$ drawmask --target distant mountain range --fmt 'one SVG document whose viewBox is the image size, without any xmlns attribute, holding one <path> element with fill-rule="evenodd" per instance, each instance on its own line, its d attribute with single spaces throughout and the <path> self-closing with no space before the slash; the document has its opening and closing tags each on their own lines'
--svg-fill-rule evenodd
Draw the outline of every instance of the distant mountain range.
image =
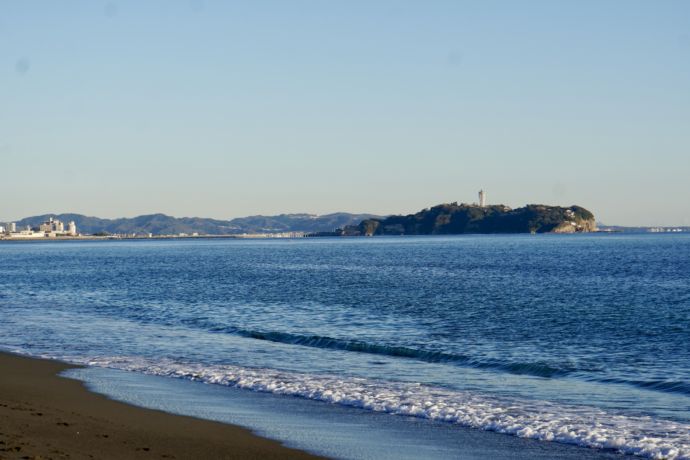
<svg viewBox="0 0 690 460">
<path fill-rule="evenodd" d="M 196 233 L 210 235 L 226 235 L 250 233 L 306 232 L 304 233 L 330 232 L 349 225 L 356 225 L 366 219 L 380 217 L 372 214 L 353 214 L 341 212 L 324 215 L 302 214 L 284 214 L 273 216 L 251 216 L 226 220 L 192 217 L 177 218 L 163 214 L 144 215 L 131 218 L 105 219 L 77 214 L 68 213 L 60 214 L 50 214 L 28 217 L 16 222 L 18 229 L 28 226 L 36 227 L 51 217 L 56 218 L 64 222 L 74 221 L 79 232 L 83 234 L 144 234 L 165 235 L 185 233 L 189 234 Z"/>
<path fill-rule="evenodd" d="M 52 217 L 65 222 L 74 221 L 80 234 L 172 235 L 197 233 L 201 235 L 236 235 L 245 234 L 299 232 L 317 235 L 444 234 L 469 233 L 497 233 L 594 231 L 597 227 L 591 212 L 576 206 L 568 208 L 538 205 L 531 205 L 513 210 L 505 206 L 497 205 L 482 208 L 472 205 L 449 203 L 432 207 L 411 215 L 383 217 L 371 214 L 356 214 L 341 212 L 324 215 L 318 215 L 302 213 L 267 216 L 258 215 L 224 220 L 194 217 L 177 218 L 163 214 L 144 215 L 131 218 L 107 219 L 70 213 L 39 215 L 25 218 L 16 222 L 18 230 L 28 226 L 34 228 Z M 632 227 L 610 226 L 599 223 L 598 230 L 609 232 L 690 232 L 690 227 Z"/>
</svg>

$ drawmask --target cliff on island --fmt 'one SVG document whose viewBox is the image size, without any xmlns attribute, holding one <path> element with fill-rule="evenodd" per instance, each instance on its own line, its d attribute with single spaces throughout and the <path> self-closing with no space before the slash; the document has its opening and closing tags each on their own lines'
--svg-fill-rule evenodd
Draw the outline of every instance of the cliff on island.
<svg viewBox="0 0 690 460">
<path fill-rule="evenodd" d="M 411 215 L 386 217 L 381 219 L 367 219 L 356 225 L 347 226 L 335 233 L 345 236 L 404 235 L 461 234 L 471 233 L 480 234 L 513 233 L 568 233 L 597 231 L 594 215 L 590 211 L 578 206 L 564 207 L 540 205 L 529 205 L 515 209 L 502 205 L 481 206 L 465 204 L 450 203 L 438 205 Z"/>
</svg>

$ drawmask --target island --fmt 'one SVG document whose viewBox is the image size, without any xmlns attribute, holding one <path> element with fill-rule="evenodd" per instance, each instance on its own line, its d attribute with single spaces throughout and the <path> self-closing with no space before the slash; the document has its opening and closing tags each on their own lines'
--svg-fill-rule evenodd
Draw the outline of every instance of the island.
<svg viewBox="0 0 690 460">
<path fill-rule="evenodd" d="M 562 233 L 593 232 L 597 230 L 595 218 L 591 212 L 580 206 L 561 207 L 534 204 L 515 209 L 504 205 L 460 204 L 455 202 L 438 205 L 409 215 L 395 215 L 382 218 L 372 218 L 363 220 L 357 225 L 345 226 L 332 234 L 342 236 L 409 235 L 490 234 L 507 233 Z"/>
</svg>

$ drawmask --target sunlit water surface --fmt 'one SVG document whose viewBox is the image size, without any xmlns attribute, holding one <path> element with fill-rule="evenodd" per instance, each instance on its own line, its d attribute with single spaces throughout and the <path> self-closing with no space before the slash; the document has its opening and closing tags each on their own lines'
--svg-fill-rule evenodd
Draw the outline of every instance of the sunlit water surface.
<svg viewBox="0 0 690 460">
<path fill-rule="evenodd" d="M 536 439 L 618 451 L 650 457 L 690 458 L 690 237 L 683 235 L 527 235 L 349 239 L 124 241 L 116 242 L 0 243 L 0 346 L 5 349 L 98 366 L 206 382 L 228 387 L 286 395 L 380 413 L 405 416 Z"/>
</svg>

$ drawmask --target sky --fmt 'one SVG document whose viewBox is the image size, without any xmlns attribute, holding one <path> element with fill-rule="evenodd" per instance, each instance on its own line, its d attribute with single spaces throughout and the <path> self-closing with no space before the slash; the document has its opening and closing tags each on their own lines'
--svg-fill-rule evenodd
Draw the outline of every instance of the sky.
<svg viewBox="0 0 690 460">
<path fill-rule="evenodd" d="M 531 203 L 585 206 L 603 223 L 623 225 L 690 225 L 690 1 L 579 0 L 567 1 L 354 0 L 342 1 L 66 1 L 1 0 L 0 15 L 0 222 L 43 213 L 73 212 L 110 218 L 162 212 L 170 215 L 227 218 L 258 214 L 351 212 L 408 213 L 443 202 L 475 202 L 480 188 L 487 191 L 488 202 L 516 207 Z"/>
</svg>

